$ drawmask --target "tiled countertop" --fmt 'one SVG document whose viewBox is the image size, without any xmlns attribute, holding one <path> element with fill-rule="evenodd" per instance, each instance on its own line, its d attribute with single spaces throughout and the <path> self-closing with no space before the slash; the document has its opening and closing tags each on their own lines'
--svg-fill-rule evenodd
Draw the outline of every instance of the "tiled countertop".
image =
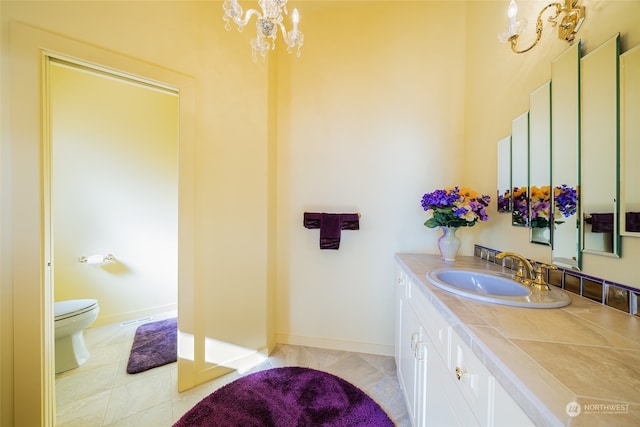
<svg viewBox="0 0 640 427">
<path fill-rule="evenodd" d="M 457 257 L 456 262 L 443 262 L 437 255 L 411 254 L 396 254 L 396 259 L 412 276 L 415 281 L 423 284 L 422 291 L 449 322 L 453 328 L 537 426 L 549 425 L 594 426 L 640 426 L 640 318 L 569 293 L 573 303 L 565 307 L 552 309 L 525 308 L 478 302 L 443 291 L 430 284 L 425 276 L 428 271 L 445 267 L 482 269 L 502 271 L 500 267 L 475 257 Z M 579 405 L 580 414 L 566 410 L 570 404 L 573 410 Z"/>
</svg>

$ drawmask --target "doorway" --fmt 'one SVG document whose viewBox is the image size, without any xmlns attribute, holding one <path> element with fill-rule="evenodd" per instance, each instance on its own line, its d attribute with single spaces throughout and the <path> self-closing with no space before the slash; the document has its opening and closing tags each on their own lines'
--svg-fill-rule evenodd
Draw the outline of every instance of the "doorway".
<svg viewBox="0 0 640 427">
<path fill-rule="evenodd" d="M 49 189 L 49 207 L 45 215 L 50 220 L 49 245 L 52 250 L 52 288 L 54 302 L 77 299 L 97 299 L 101 313 L 92 326 L 132 321 L 177 310 L 178 276 L 178 150 L 179 97 L 177 91 L 130 76 L 61 58 L 49 57 L 46 63 L 49 137 L 48 150 L 49 173 L 45 175 L 45 188 Z M 82 368 L 91 369 L 91 357 Z M 85 262 L 91 260 L 107 260 L 103 262 Z"/>
<path fill-rule="evenodd" d="M 3 347 L 8 355 L 21 355 L 7 360 L 13 371 L 13 377 L 4 387 L 13 408 L 13 420 L 16 425 L 32 425 L 53 426 L 55 422 L 54 328 L 50 199 L 51 145 L 48 112 L 50 108 L 47 90 L 47 69 L 50 58 L 60 59 L 92 69 L 107 71 L 119 77 L 132 77 L 136 81 L 179 92 L 179 165 L 178 190 L 179 194 L 178 233 L 178 324 L 180 335 L 193 333 L 195 322 L 194 298 L 195 274 L 194 250 L 196 238 L 195 228 L 196 102 L 196 81 L 192 76 L 110 51 L 18 22 L 12 22 L 10 26 L 9 74 L 5 85 L 13 95 L 8 98 L 8 119 L 6 146 L 12 167 L 6 171 L 12 190 L 3 200 L 11 218 L 7 228 L 3 222 L 3 237 L 6 233 L 9 250 L 2 253 L 2 265 L 10 267 L 5 274 L 11 278 L 9 284 L 13 304 L 8 312 L 3 311 L 3 317 L 13 322 L 13 337 L 3 337 Z M 178 370 L 178 388 L 184 390 L 195 385 L 195 369 L 192 358 L 185 360 L 182 354 L 194 354 L 193 345 L 183 339 L 179 347 Z"/>
</svg>

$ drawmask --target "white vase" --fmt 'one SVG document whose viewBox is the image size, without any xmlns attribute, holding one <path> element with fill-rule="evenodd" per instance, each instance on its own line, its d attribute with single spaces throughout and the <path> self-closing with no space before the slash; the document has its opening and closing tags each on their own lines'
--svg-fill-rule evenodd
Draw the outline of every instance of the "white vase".
<svg viewBox="0 0 640 427">
<path fill-rule="evenodd" d="M 460 240 L 459 240 L 455 234 L 458 228 L 456 227 L 445 227 L 441 227 L 443 232 L 442 236 L 438 240 L 438 246 L 441 256 L 442 260 L 447 261 L 455 261 L 456 256 L 461 244 Z"/>
</svg>

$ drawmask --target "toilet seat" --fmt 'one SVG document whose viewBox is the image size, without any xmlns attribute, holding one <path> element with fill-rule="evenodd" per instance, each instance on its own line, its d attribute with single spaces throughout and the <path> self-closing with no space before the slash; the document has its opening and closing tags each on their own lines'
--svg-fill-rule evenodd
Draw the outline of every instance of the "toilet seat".
<svg viewBox="0 0 640 427">
<path fill-rule="evenodd" d="M 77 316 L 95 309 L 97 306 L 97 299 L 79 299 L 77 300 L 72 300 L 57 302 L 54 303 L 54 320 L 57 321 L 66 319 Z"/>
</svg>

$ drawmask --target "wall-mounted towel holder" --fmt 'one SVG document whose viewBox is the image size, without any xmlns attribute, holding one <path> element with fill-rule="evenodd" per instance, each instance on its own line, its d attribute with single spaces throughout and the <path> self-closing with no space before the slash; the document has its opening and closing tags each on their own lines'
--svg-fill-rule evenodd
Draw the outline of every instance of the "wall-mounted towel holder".
<svg viewBox="0 0 640 427">
<path fill-rule="evenodd" d="M 115 258 L 112 254 L 101 255 L 103 254 L 97 254 L 99 255 L 95 255 L 83 256 L 79 257 L 78 260 L 79 263 L 94 264 L 102 264 L 108 261 L 112 261 L 116 259 Z"/>
<path fill-rule="evenodd" d="M 359 230 L 359 220 L 362 214 L 358 213 L 320 213 L 304 212 L 303 224 L 306 229 L 320 229 L 320 249 L 331 249 L 338 250 L 340 245 L 341 230 Z"/>
</svg>

